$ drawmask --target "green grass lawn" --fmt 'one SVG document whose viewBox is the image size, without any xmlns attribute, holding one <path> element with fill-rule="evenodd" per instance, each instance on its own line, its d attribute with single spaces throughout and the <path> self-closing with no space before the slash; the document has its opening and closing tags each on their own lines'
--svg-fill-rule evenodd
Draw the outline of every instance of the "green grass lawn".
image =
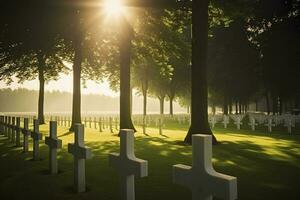
<svg viewBox="0 0 300 200">
<path fill-rule="evenodd" d="M 73 142 L 73 134 L 68 132 L 67 128 L 59 127 L 59 138 L 63 140 L 63 148 L 58 154 L 60 174 L 56 175 L 48 175 L 48 147 L 41 144 L 41 161 L 31 161 L 32 152 L 22 153 L 22 148 L 17 148 L 1 135 L 0 140 L 0 200 L 13 199 L 73 199 L 94 199 L 109 200 L 120 199 L 118 180 L 118 175 L 115 170 L 108 166 L 108 152 L 118 152 L 119 146 L 119 138 L 107 132 L 101 133 L 93 129 L 86 128 L 86 145 L 91 147 L 94 157 L 86 162 L 86 177 L 88 192 L 81 194 L 75 194 L 72 189 L 73 177 L 73 167 L 72 156 L 67 153 L 67 143 Z M 262 199 L 266 200 L 277 199 L 283 200 L 300 199 L 300 136 L 277 132 L 269 134 L 259 132 L 227 130 L 219 128 L 213 130 L 220 144 L 213 147 L 213 160 L 216 171 L 238 177 L 238 198 L 244 200 Z M 172 184 L 172 164 L 191 164 L 191 147 L 182 145 L 182 141 L 186 133 L 182 127 L 165 127 L 169 129 L 164 131 L 164 136 L 160 136 L 155 128 L 148 129 L 148 137 L 137 132 L 136 137 L 135 150 L 137 157 L 149 161 L 149 176 L 141 179 L 136 179 L 136 199 L 143 200 L 186 200 L 191 199 L 191 192 L 183 187 Z M 48 126 L 42 126 L 41 129 L 44 135 L 47 135 Z"/>
</svg>

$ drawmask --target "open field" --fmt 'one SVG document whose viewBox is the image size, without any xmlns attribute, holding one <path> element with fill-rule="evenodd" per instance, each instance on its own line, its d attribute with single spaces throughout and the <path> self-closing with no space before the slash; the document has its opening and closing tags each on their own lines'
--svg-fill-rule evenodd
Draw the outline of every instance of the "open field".
<svg viewBox="0 0 300 200">
<path fill-rule="evenodd" d="M 96 130 L 87 128 L 85 137 L 86 145 L 92 149 L 94 157 L 87 161 L 86 168 L 88 191 L 82 194 L 75 194 L 72 190 L 73 163 L 71 155 L 67 153 L 67 143 L 73 142 L 73 134 L 69 132 L 67 128 L 59 127 L 59 138 L 63 140 L 63 149 L 58 153 L 60 174 L 53 176 L 48 174 L 48 147 L 41 144 L 41 161 L 31 161 L 32 152 L 22 153 L 22 148 L 17 148 L 1 135 L 0 140 L 0 199 L 97 199 L 110 200 L 119 199 L 118 173 L 108 166 L 108 152 L 118 152 L 119 138 L 107 132 L 100 133 Z M 246 131 L 242 130 L 239 132 L 233 129 L 226 130 L 217 128 L 214 130 L 220 144 L 213 147 L 213 160 L 215 169 L 219 172 L 238 177 L 238 191 L 239 199 L 245 200 L 262 199 L 300 199 L 299 181 L 300 177 L 300 135 L 289 135 L 285 133 L 265 133 Z M 148 129 L 148 137 L 137 132 L 136 137 L 135 150 L 138 158 L 149 160 L 149 176 L 142 179 L 136 179 L 136 199 L 145 200 L 191 199 L 191 194 L 187 189 L 172 184 L 172 165 L 181 163 L 191 165 L 191 147 L 183 145 L 182 141 L 185 135 L 183 128 L 175 127 L 166 127 L 161 137 L 156 129 Z M 42 133 L 47 136 L 48 126 L 40 126 Z"/>
</svg>

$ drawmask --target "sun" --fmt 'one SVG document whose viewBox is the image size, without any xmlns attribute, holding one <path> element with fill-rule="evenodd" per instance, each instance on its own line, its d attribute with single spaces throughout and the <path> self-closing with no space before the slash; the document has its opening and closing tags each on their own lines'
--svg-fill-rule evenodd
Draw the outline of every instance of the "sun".
<svg viewBox="0 0 300 200">
<path fill-rule="evenodd" d="M 104 4 L 104 11 L 106 15 L 115 17 L 119 16 L 123 13 L 124 9 L 124 7 L 122 3 L 122 0 L 106 0 Z"/>
</svg>

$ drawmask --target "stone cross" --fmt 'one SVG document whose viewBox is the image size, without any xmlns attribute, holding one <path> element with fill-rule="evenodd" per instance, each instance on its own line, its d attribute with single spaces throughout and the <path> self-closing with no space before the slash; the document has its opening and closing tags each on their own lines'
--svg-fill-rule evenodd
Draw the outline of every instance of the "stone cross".
<svg viewBox="0 0 300 200">
<path fill-rule="evenodd" d="M 226 114 L 225 116 L 224 114 L 222 123 L 224 124 L 224 128 L 226 129 L 230 121 L 228 116 Z"/>
<path fill-rule="evenodd" d="M 2 127 L 3 133 L 2 133 L 5 137 L 6 135 L 6 121 L 7 117 L 5 116 L 3 116 L 3 121 L 2 125 L 3 123 Z"/>
<path fill-rule="evenodd" d="M 272 118 L 268 118 L 267 122 L 268 123 L 264 125 L 268 127 L 268 132 L 272 132 L 272 127 L 276 125 L 272 123 L 274 122 L 273 121 Z"/>
<path fill-rule="evenodd" d="M 238 130 L 240 130 L 241 126 L 243 123 L 242 124 L 240 116 L 237 116 L 235 119 L 234 125 L 235 123 L 236 125 Z"/>
<path fill-rule="evenodd" d="M 22 129 L 23 139 L 23 152 L 28 152 L 29 148 L 28 142 L 28 138 L 30 134 L 29 125 L 29 120 L 28 118 L 24 118 L 24 128 Z"/>
<path fill-rule="evenodd" d="M 50 132 L 49 137 L 46 137 L 45 140 L 45 144 L 49 146 L 49 165 L 50 173 L 53 174 L 57 174 L 58 170 L 57 163 L 57 149 L 61 149 L 62 147 L 62 140 L 58 139 L 57 136 L 57 122 L 53 121 L 50 121 Z"/>
<path fill-rule="evenodd" d="M 10 115 L 8 118 L 7 125 L 8 129 L 7 127 L 8 132 L 7 130 L 7 134 L 9 141 L 11 138 L 12 131 L 11 120 L 12 122 Z"/>
<path fill-rule="evenodd" d="M 39 121 L 38 119 L 34 119 L 34 128 L 32 132 L 31 131 L 31 136 L 33 139 L 33 160 L 35 160 L 35 161 L 39 159 L 39 141 L 42 140 L 42 135 L 39 131 Z"/>
<path fill-rule="evenodd" d="M 135 200 L 135 194 L 134 177 L 136 176 L 140 177 L 144 177 L 148 175 L 148 163 L 147 161 L 136 158 L 134 152 L 134 130 L 122 129 L 120 132 L 120 154 L 113 153 L 109 154 L 109 165 L 113 167 L 118 171 L 120 175 L 121 197 L 124 200 Z"/>
<path fill-rule="evenodd" d="M 5 116 L 5 128 L 4 126 L 5 129 L 4 134 L 5 132 L 5 136 L 8 137 L 9 127 L 8 129 L 9 124 L 8 123 L 8 118 L 9 120 L 8 116 Z"/>
<path fill-rule="evenodd" d="M 211 116 L 210 120 L 209 121 L 211 125 L 212 128 L 214 128 L 216 123 L 217 123 L 216 117 L 215 116 Z"/>
<path fill-rule="evenodd" d="M 255 131 L 255 127 L 259 124 L 257 123 L 256 122 L 256 121 L 254 117 L 251 117 L 250 120 L 249 126 L 251 126 L 251 130 L 254 131 Z"/>
<path fill-rule="evenodd" d="M 16 125 L 16 118 L 14 117 L 12 117 L 11 126 L 11 142 L 14 143 L 15 143 L 15 139 Z"/>
<path fill-rule="evenodd" d="M 16 146 L 19 147 L 21 146 L 20 137 L 20 133 L 21 129 L 20 124 L 20 117 L 17 117 L 16 120 L 16 125 L 15 132 L 16 136 L 15 143 L 16 141 Z"/>
<path fill-rule="evenodd" d="M 292 119 L 290 118 L 285 120 L 285 125 L 283 126 L 286 126 L 288 130 L 288 133 L 292 133 L 292 127 L 295 127 L 295 124 L 294 124 Z"/>
<path fill-rule="evenodd" d="M 75 143 L 69 143 L 68 146 L 68 152 L 72 154 L 74 158 L 74 183 L 75 189 L 78 193 L 87 191 L 86 190 L 85 175 L 85 160 L 92 157 L 92 155 L 91 150 L 84 145 L 84 125 L 80 124 L 75 124 L 74 130 L 75 132 Z"/>
<path fill-rule="evenodd" d="M 0 134 L 3 135 L 4 133 L 4 116 L 0 116 Z"/>
<path fill-rule="evenodd" d="M 209 135 L 196 134 L 192 136 L 192 150 L 193 155 L 192 166 L 188 166 L 179 164 L 173 166 L 173 183 L 181 185 L 187 187 L 192 191 L 192 200 L 212 200 L 212 197 L 215 197 L 228 200 L 233 200 L 237 199 L 237 179 L 234 177 L 222 174 L 215 171 L 212 164 L 212 137 Z"/>
</svg>

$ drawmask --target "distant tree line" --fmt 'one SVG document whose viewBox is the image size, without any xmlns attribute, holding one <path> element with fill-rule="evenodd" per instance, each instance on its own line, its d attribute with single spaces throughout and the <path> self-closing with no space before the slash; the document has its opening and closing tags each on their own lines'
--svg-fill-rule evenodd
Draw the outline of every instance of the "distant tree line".
<svg viewBox="0 0 300 200">
<path fill-rule="evenodd" d="M 0 112 L 37 112 L 38 95 L 38 91 L 25 89 L 18 89 L 14 90 L 8 89 L 0 89 Z M 95 111 L 96 112 L 114 112 L 118 111 L 119 99 L 115 97 L 111 97 L 102 95 L 90 94 L 82 95 L 82 111 L 87 112 Z M 72 94 L 68 92 L 52 91 L 51 92 L 45 91 L 45 112 L 70 112 L 72 109 L 71 101 L 72 103 Z"/>
</svg>

